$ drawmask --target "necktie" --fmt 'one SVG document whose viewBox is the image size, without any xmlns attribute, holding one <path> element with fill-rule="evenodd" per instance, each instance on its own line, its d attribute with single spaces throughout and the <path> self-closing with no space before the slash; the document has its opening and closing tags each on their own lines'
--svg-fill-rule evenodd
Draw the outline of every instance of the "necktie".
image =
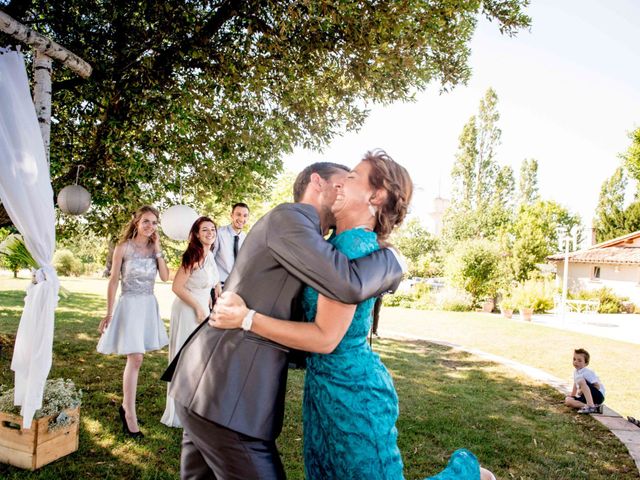
<svg viewBox="0 0 640 480">
<path fill-rule="evenodd" d="M 234 258 L 234 262 L 237 257 L 238 252 L 239 236 L 240 235 L 234 235 L 233 252 Z"/>
</svg>

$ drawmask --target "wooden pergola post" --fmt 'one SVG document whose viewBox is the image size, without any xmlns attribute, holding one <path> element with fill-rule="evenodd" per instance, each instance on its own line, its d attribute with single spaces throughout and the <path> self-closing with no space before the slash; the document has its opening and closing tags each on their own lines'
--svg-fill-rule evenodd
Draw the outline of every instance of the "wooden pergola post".
<svg viewBox="0 0 640 480">
<path fill-rule="evenodd" d="M 57 60 L 83 78 L 88 78 L 91 74 L 92 68 L 86 61 L 52 40 L 30 29 L 0 10 L 0 30 L 33 48 L 35 52 L 33 67 L 34 71 L 34 81 L 33 100 L 43 140 L 47 162 L 49 162 L 52 85 L 51 79 L 52 69 L 52 60 Z"/>
</svg>

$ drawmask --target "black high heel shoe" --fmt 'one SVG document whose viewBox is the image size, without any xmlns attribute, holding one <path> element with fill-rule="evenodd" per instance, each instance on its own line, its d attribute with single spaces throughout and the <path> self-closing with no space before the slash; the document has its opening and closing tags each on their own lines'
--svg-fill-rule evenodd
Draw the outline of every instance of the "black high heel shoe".
<svg viewBox="0 0 640 480">
<path fill-rule="evenodd" d="M 136 439 L 141 439 L 145 436 L 141 431 L 135 432 L 131 432 L 128 426 L 126 419 L 126 412 L 121 404 L 119 407 L 119 415 L 122 422 L 123 429 L 123 433 L 131 438 Z"/>
</svg>

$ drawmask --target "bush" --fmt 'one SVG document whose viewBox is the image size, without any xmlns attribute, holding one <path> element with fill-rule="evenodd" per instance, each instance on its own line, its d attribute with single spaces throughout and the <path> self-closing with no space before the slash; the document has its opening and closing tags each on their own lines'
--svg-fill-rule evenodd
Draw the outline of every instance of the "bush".
<svg viewBox="0 0 640 480">
<path fill-rule="evenodd" d="M 78 276 L 83 273 L 84 268 L 82 262 L 69 250 L 63 249 L 55 252 L 53 260 L 53 263 L 59 275 L 64 276 L 69 276 L 71 275 Z"/>
<path fill-rule="evenodd" d="M 596 300 L 600 302 L 598 309 L 598 313 L 622 313 L 629 310 L 624 304 L 629 301 L 628 297 L 617 296 L 609 287 L 603 287 L 596 290 L 583 290 L 572 296 L 576 299 L 585 300 Z"/>
<path fill-rule="evenodd" d="M 528 280 L 514 288 L 511 294 L 514 302 L 518 307 L 518 309 L 525 308 L 533 308 L 534 312 L 541 313 L 550 310 L 554 307 L 554 303 L 553 299 L 554 289 L 550 282 L 538 280 Z"/>
<path fill-rule="evenodd" d="M 462 291 L 449 288 L 445 288 L 437 297 L 436 302 L 437 307 L 442 310 L 453 311 L 472 311 L 474 304 L 472 297 L 467 293 Z"/>
<path fill-rule="evenodd" d="M 395 307 L 402 306 L 407 302 L 411 302 L 413 298 L 410 293 L 397 293 L 393 294 L 388 294 L 383 296 L 383 306 Z"/>
<path fill-rule="evenodd" d="M 492 298 L 496 295 L 500 281 L 500 254 L 497 244 L 485 239 L 474 239 L 458 243 L 447 261 L 445 272 L 452 285 L 462 289 L 470 294 L 474 304 L 486 298 Z"/>
</svg>

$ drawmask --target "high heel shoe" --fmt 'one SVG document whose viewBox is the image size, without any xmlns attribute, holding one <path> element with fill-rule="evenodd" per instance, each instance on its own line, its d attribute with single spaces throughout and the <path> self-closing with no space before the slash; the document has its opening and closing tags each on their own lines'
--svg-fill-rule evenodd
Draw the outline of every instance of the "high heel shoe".
<svg viewBox="0 0 640 480">
<path fill-rule="evenodd" d="M 126 419 L 126 412 L 121 404 L 119 407 L 119 415 L 122 422 L 123 429 L 123 433 L 128 436 L 134 439 L 141 439 L 145 436 L 141 431 L 135 432 L 131 432 L 128 426 Z"/>
</svg>

